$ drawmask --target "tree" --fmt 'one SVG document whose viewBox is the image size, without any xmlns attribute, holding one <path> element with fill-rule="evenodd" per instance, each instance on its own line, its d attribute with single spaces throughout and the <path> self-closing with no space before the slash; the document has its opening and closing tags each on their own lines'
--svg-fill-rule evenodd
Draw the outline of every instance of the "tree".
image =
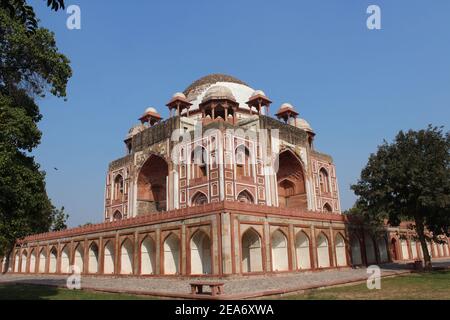
<svg viewBox="0 0 450 320">
<path fill-rule="evenodd" d="M 2 9 L 9 13 L 12 18 L 16 18 L 26 27 L 28 32 L 32 33 L 38 28 L 38 24 L 33 8 L 27 4 L 26 0 L 0 0 L 0 9 Z M 47 6 L 52 8 L 52 10 L 57 11 L 65 8 L 64 0 L 43 0 L 47 2 Z"/>
<path fill-rule="evenodd" d="M 425 268 L 431 269 L 431 261 L 426 242 L 426 237 L 432 237 L 435 241 L 440 242 L 438 236 L 444 234 L 449 235 L 450 219 L 450 137 L 449 132 L 444 133 L 442 127 L 433 127 L 429 125 L 427 129 L 416 131 L 410 130 L 406 132 L 400 131 L 391 145 L 385 141 L 378 149 L 377 153 L 370 156 L 368 163 L 362 171 L 360 180 L 352 188 L 358 197 L 356 206 L 369 220 L 381 223 L 386 219 L 390 225 L 397 226 L 403 221 L 412 221 L 411 226 L 416 232 L 424 254 Z"/>
<path fill-rule="evenodd" d="M 52 220 L 51 231 L 59 231 L 67 229 L 67 220 L 70 216 L 64 212 L 64 206 L 62 206 L 61 209 L 56 209 L 58 208 L 53 207 L 52 214 Z"/>
<path fill-rule="evenodd" d="M 52 33 L 45 29 L 41 28 L 36 29 L 34 33 L 30 34 L 22 23 L 8 14 L 4 9 L 0 8 L 0 166 L 0 256 L 9 256 L 16 240 L 33 233 L 44 232 L 49 230 L 52 224 L 52 206 L 45 189 L 45 174 L 29 153 L 40 144 L 41 134 L 36 124 L 43 118 L 35 101 L 36 97 L 44 97 L 48 92 L 57 97 L 65 97 L 67 83 L 72 73 L 68 60 L 63 54 L 59 53 Z"/>
</svg>

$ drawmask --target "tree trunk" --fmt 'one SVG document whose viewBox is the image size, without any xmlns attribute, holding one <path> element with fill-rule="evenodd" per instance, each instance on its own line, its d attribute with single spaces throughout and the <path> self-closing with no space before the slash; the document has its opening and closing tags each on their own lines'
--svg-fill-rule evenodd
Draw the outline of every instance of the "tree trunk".
<svg viewBox="0 0 450 320">
<path fill-rule="evenodd" d="M 14 246 L 10 246 L 10 247 L 7 251 L 7 255 L 5 257 L 5 268 L 4 268 L 2 273 L 5 274 L 9 271 L 9 267 L 10 263 L 11 255 L 14 249 Z"/>
<path fill-rule="evenodd" d="M 426 240 L 424 230 L 424 225 L 422 219 L 416 217 L 415 221 L 416 225 L 416 229 L 422 249 L 424 262 L 424 269 L 427 270 L 432 270 L 432 266 L 431 259 Z"/>
</svg>

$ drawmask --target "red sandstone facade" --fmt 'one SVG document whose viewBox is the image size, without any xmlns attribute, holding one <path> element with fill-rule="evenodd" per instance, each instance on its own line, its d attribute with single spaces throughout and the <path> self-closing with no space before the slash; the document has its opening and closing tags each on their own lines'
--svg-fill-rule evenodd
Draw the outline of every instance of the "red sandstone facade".
<svg viewBox="0 0 450 320">
<path fill-rule="evenodd" d="M 19 241 L 6 269 L 18 273 L 68 273 L 73 264 L 84 274 L 159 276 L 220 276 L 309 271 L 383 263 L 395 260 L 413 260 L 421 257 L 421 250 L 407 226 L 387 229 L 385 234 L 375 238 L 341 214 L 336 170 L 331 157 L 314 149 L 315 132 L 290 104 L 283 104 L 275 115 L 284 122 L 267 116 L 271 102 L 264 92 L 252 89 L 240 80 L 224 75 L 211 75 L 195 82 L 182 93 L 176 93 L 167 105 L 171 116 L 165 122 L 154 108 L 148 108 L 140 118 L 141 124 L 132 128 L 125 140 L 127 156 L 110 163 L 106 179 L 104 223 L 57 232 L 31 236 Z M 429 243 L 433 258 L 450 256 L 448 242 L 444 244 Z"/>
</svg>

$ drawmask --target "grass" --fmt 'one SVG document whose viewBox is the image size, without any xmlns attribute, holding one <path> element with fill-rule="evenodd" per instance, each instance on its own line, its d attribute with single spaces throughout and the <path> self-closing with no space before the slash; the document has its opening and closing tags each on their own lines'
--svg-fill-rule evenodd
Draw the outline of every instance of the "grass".
<svg viewBox="0 0 450 320">
<path fill-rule="evenodd" d="M 69 290 L 69 289 L 53 287 L 41 285 L 19 284 L 2 284 L 0 287 L 0 300 L 142 300 L 155 299 L 151 297 L 117 293 L 107 293 L 91 291 L 77 290 Z"/>
<path fill-rule="evenodd" d="M 382 300 L 380 299 L 392 300 L 396 299 L 403 300 L 434 299 L 441 299 L 450 300 L 450 270 L 419 273 L 381 279 L 381 290 L 368 290 L 365 283 L 317 290 L 310 290 L 302 294 L 289 295 L 280 298 L 286 300 Z M 140 300 L 155 299 L 155 297 L 133 295 L 131 294 L 108 293 L 80 290 L 72 290 L 41 285 L 19 284 L 0 284 L 0 300 Z"/>
<path fill-rule="evenodd" d="M 381 279 L 381 290 L 369 290 L 365 284 L 349 285 L 325 289 L 311 290 L 301 294 L 291 295 L 280 298 L 287 300 L 437 300 L 450 300 L 450 270 L 438 271 L 422 273 L 416 273 L 407 275 Z"/>
</svg>

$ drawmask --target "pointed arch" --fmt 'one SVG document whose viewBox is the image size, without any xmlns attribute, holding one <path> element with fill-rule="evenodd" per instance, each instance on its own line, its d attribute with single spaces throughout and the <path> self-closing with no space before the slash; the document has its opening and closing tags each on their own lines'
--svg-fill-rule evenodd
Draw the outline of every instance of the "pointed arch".
<svg viewBox="0 0 450 320">
<path fill-rule="evenodd" d="M 237 180 L 243 177 L 252 177 L 253 175 L 253 166 L 252 155 L 248 147 L 243 144 L 239 144 L 235 149 L 236 176 Z"/>
<path fill-rule="evenodd" d="M 319 187 L 321 194 L 327 194 L 331 192 L 331 188 L 329 175 L 328 170 L 323 167 L 322 166 L 319 170 Z"/>
<path fill-rule="evenodd" d="M 118 210 L 116 210 L 113 215 L 113 219 L 112 219 L 113 221 L 122 220 L 123 217 L 121 212 Z"/>
<path fill-rule="evenodd" d="M 27 267 L 28 255 L 26 249 L 22 251 L 22 258 L 21 263 L 20 272 L 25 273 L 27 272 Z"/>
<path fill-rule="evenodd" d="M 39 270 L 38 268 L 39 273 L 45 273 L 46 271 L 46 260 L 47 252 L 46 248 L 42 248 L 40 251 L 39 256 Z"/>
<path fill-rule="evenodd" d="M 201 146 L 202 145 L 198 145 L 192 150 L 190 158 L 191 172 L 191 179 L 198 179 L 207 177 L 208 169 L 208 153 L 205 147 Z"/>
<path fill-rule="evenodd" d="M 144 163 L 139 171 L 137 182 L 137 195 L 138 215 L 153 212 L 162 211 L 166 211 L 167 184 L 168 168 L 168 164 L 164 158 L 153 153 Z"/>
<path fill-rule="evenodd" d="M 279 228 L 272 233 L 271 241 L 272 251 L 272 271 L 285 271 L 289 270 L 289 262 L 288 243 L 288 239 L 286 235 Z"/>
<path fill-rule="evenodd" d="M 70 259 L 70 249 L 68 244 L 66 245 L 65 245 L 61 253 L 61 259 L 60 272 L 63 273 L 69 273 L 70 271 L 70 264 L 71 266 Z"/>
<path fill-rule="evenodd" d="M 377 239 L 377 245 L 380 256 L 380 262 L 383 263 L 388 262 L 389 260 L 388 250 L 387 247 L 386 238 L 383 236 L 382 236 Z"/>
<path fill-rule="evenodd" d="M 99 273 L 99 249 L 97 244 L 94 240 L 90 245 L 89 247 L 88 254 L 88 273 L 95 274 Z"/>
<path fill-rule="evenodd" d="M 377 263 L 375 247 L 374 242 L 374 240 L 370 234 L 366 233 L 365 232 L 364 237 L 365 247 L 367 264 L 373 264 Z"/>
<path fill-rule="evenodd" d="M 76 247 L 74 255 L 74 265 L 78 268 L 79 272 L 83 273 L 84 269 L 84 248 L 81 242 Z"/>
<path fill-rule="evenodd" d="M 141 275 L 151 275 L 155 273 L 156 267 L 156 262 L 155 243 L 153 239 L 149 236 L 146 236 L 141 243 L 141 257 L 140 261 L 141 261 L 140 271 Z"/>
<path fill-rule="evenodd" d="M 190 242 L 190 260 L 191 274 L 211 274 L 211 242 L 210 237 L 207 233 L 200 229 L 192 235 Z"/>
<path fill-rule="evenodd" d="M 361 248 L 361 240 L 355 235 L 351 237 L 351 251 L 352 265 L 354 266 L 358 266 L 363 264 Z"/>
<path fill-rule="evenodd" d="M 103 273 L 106 274 L 114 274 L 115 272 L 115 250 L 113 241 L 109 240 L 105 243 L 104 247 L 103 260 Z"/>
<path fill-rule="evenodd" d="M 180 241 L 178 237 L 172 232 L 165 238 L 163 248 L 164 246 L 164 258 L 163 256 L 164 264 L 164 274 L 180 274 Z"/>
<path fill-rule="evenodd" d="M 335 239 L 335 245 L 336 263 L 338 267 L 345 266 L 348 264 L 347 261 L 346 246 L 346 242 L 344 237 L 341 233 L 337 233 Z"/>
<path fill-rule="evenodd" d="M 198 191 L 192 196 L 191 201 L 191 205 L 194 206 L 198 206 L 203 205 L 208 203 L 208 198 L 206 194 L 200 191 Z"/>
<path fill-rule="evenodd" d="M 31 251 L 30 255 L 30 259 L 29 272 L 32 273 L 36 273 L 37 259 L 37 249 L 33 248 Z"/>
<path fill-rule="evenodd" d="M 49 258 L 49 273 L 56 273 L 57 271 L 57 257 L 58 255 L 56 247 L 52 247 L 50 251 Z"/>
<path fill-rule="evenodd" d="M 323 209 L 322 211 L 326 213 L 332 213 L 333 211 L 333 210 L 330 204 L 328 202 L 324 204 Z"/>
<path fill-rule="evenodd" d="M 114 179 L 113 190 L 113 200 L 120 201 L 122 201 L 124 193 L 124 180 L 121 174 L 117 174 Z"/>
<path fill-rule="evenodd" d="M 411 239 L 410 243 L 411 247 L 411 255 L 412 253 L 411 257 L 412 259 L 416 259 L 418 258 L 417 241 L 415 239 Z"/>
<path fill-rule="evenodd" d="M 237 199 L 239 202 L 250 203 L 254 203 L 254 197 L 251 192 L 246 189 L 244 189 L 238 194 Z"/>
<path fill-rule="evenodd" d="M 261 238 L 258 232 L 253 228 L 251 227 L 243 233 L 241 242 L 242 252 L 242 261 L 241 259 L 243 273 L 255 272 L 259 272 L 263 271 L 262 252 L 262 245 Z"/>
<path fill-rule="evenodd" d="M 330 267 L 330 261 L 329 244 L 328 237 L 322 232 L 318 235 L 317 240 L 317 250 L 318 268 L 325 268 Z"/>
<path fill-rule="evenodd" d="M 133 245 L 132 241 L 128 238 L 126 238 L 122 243 L 120 249 L 121 256 L 120 265 L 120 274 L 124 274 L 126 275 L 133 274 Z"/>
<path fill-rule="evenodd" d="M 19 273 L 20 271 L 20 255 L 18 250 L 17 250 L 14 256 L 14 271 L 15 273 Z"/>
<path fill-rule="evenodd" d="M 400 241 L 401 245 L 402 259 L 405 260 L 409 260 L 410 258 L 409 256 L 408 243 L 406 239 L 401 239 Z"/>
<path fill-rule="evenodd" d="M 280 207 L 297 208 L 306 210 L 308 206 L 307 203 L 306 184 L 304 166 L 300 158 L 293 152 L 289 149 L 286 149 L 279 154 L 278 160 L 275 164 L 275 168 L 278 169 L 277 175 L 278 193 L 278 202 Z"/>
<path fill-rule="evenodd" d="M 310 240 L 307 234 L 303 231 L 299 231 L 296 236 L 295 243 L 296 252 L 297 268 L 302 270 L 311 268 L 311 257 Z"/>
</svg>

